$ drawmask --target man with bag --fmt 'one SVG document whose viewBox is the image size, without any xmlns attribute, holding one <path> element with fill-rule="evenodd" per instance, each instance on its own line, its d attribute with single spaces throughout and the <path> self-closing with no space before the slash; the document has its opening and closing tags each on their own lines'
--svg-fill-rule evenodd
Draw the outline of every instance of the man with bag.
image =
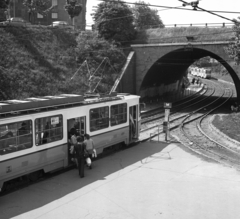
<svg viewBox="0 0 240 219">
<path fill-rule="evenodd" d="M 84 176 L 84 164 L 85 156 L 84 158 L 85 150 L 86 150 L 85 147 L 86 147 L 83 141 L 84 141 L 83 137 L 79 136 L 77 138 L 77 144 L 74 145 L 74 148 L 75 158 L 77 162 L 77 166 L 79 171 L 79 175 L 82 179 Z"/>
<path fill-rule="evenodd" d="M 84 137 L 85 137 L 85 141 L 84 142 L 86 146 L 86 149 L 89 155 L 89 159 L 86 160 L 87 164 L 90 170 L 91 168 L 92 170 L 92 161 L 93 157 L 97 157 L 97 156 L 93 140 L 91 139 L 89 134 L 85 134 Z"/>
</svg>

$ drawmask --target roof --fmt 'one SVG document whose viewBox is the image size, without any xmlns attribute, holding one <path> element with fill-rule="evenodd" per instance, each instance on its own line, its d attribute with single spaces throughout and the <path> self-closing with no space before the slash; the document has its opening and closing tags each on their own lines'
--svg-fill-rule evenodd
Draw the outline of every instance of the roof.
<svg viewBox="0 0 240 219">
<path fill-rule="evenodd" d="M 67 107 L 71 107 L 75 105 L 79 106 L 80 105 L 94 104 L 97 103 L 123 99 L 122 98 L 123 96 L 127 96 L 129 94 L 123 94 L 117 95 L 117 93 L 113 91 L 110 95 L 88 94 L 86 96 L 74 94 L 63 94 L 55 96 L 51 96 L 35 97 L 27 98 L 23 100 L 15 100 L 17 99 L 11 100 L 1 101 L 0 104 L 0 115 L 3 114 L 16 114 L 20 113 L 24 111 L 39 111 L 43 109 L 63 108 Z"/>
</svg>

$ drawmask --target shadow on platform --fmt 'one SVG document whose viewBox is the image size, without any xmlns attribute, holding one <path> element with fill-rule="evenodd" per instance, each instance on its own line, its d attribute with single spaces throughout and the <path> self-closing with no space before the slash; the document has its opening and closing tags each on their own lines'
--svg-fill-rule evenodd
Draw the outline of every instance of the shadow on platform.
<svg viewBox="0 0 240 219">
<path fill-rule="evenodd" d="M 41 207 L 45 206 L 51 203 L 53 205 L 59 202 L 61 203 L 66 201 L 65 198 L 69 200 L 75 196 L 80 196 L 92 190 L 96 186 L 98 187 L 123 175 L 124 174 L 131 174 L 132 171 L 147 162 L 159 162 L 162 160 L 171 159 L 169 152 L 163 151 L 169 144 L 165 142 L 150 142 L 141 143 L 108 156 L 93 162 L 93 169 L 91 170 L 85 168 L 85 177 L 80 179 L 77 169 L 73 169 L 29 186 L 4 196 L 0 197 L 0 209 L 1 219 L 10 218 L 18 216 L 25 218 L 22 214 L 26 213 L 35 215 L 36 213 L 30 211 L 39 211 Z M 16 210 L 11 210 L 14 206 Z"/>
</svg>

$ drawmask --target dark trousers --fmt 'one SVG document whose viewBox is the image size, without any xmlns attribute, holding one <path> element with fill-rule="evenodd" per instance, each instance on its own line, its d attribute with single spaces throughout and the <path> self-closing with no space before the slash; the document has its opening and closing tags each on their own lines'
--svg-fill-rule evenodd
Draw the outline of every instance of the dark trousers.
<svg viewBox="0 0 240 219">
<path fill-rule="evenodd" d="M 84 177 L 84 158 L 82 157 L 78 157 L 77 160 L 78 164 L 77 164 L 79 172 L 79 175 L 80 177 Z"/>
</svg>

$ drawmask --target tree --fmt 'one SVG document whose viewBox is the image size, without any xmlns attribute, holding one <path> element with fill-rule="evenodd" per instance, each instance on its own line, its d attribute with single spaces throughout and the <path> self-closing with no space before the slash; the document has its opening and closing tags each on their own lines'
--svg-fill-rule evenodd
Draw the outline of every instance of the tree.
<svg viewBox="0 0 240 219">
<path fill-rule="evenodd" d="M 66 0 L 66 4 L 65 4 L 64 8 L 68 13 L 71 19 L 72 26 L 73 24 L 74 26 L 73 19 L 74 17 L 79 16 L 82 10 L 82 5 L 78 4 L 76 4 L 77 2 L 77 0 Z"/>
<path fill-rule="evenodd" d="M 0 22 L 5 21 L 6 21 L 6 20 L 8 17 L 8 13 L 7 8 L 8 10 L 10 0 L 0 0 Z"/>
<path fill-rule="evenodd" d="M 95 25 L 94 25 L 99 34 L 100 37 L 103 37 L 107 40 L 112 40 L 120 44 L 124 44 L 134 39 L 135 37 L 135 31 L 133 23 L 133 14 L 129 6 L 122 2 L 114 1 L 109 1 L 111 2 L 106 1 L 99 4 L 95 13 L 92 14 Z"/>
<path fill-rule="evenodd" d="M 97 32 L 91 31 L 86 31 L 80 33 L 76 40 L 77 40 L 76 55 L 79 66 L 83 64 L 86 59 L 87 61 L 90 73 L 92 74 L 95 72 L 94 77 L 102 78 L 101 82 L 98 87 L 98 91 L 104 93 L 109 92 L 113 85 L 118 75 L 126 60 L 125 56 L 122 50 L 115 45 L 115 44 L 108 41 L 98 36 Z M 79 84 L 86 84 L 89 80 L 90 76 L 86 65 L 75 74 L 74 80 L 76 84 L 71 87 L 80 87 Z"/>
<path fill-rule="evenodd" d="M 206 57 L 204 57 L 194 62 L 194 66 L 195 65 L 200 68 L 208 67 L 212 65 L 212 63 L 210 63 L 210 58 L 212 57 L 208 56 Z"/>
<path fill-rule="evenodd" d="M 46 16 L 51 10 L 55 8 L 55 5 L 51 5 L 51 1 L 49 0 L 23 0 L 23 5 L 27 7 L 28 8 L 29 18 L 29 22 L 33 23 L 34 21 L 34 14 L 37 13 L 42 14 L 40 15 Z"/>
<path fill-rule="evenodd" d="M 10 0 L 0 0 L 0 9 L 7 9 L 9 5 Z"/>
<path fill-rule="evenodd" d="M 238 17 L 238 19 L 239 21 L 235 20 L 235 26 L 234 24 L 233 29 L 235 33 L 235 37 L 233 43 L 232 41 L 226 49 L 225 47 L 226 52 L 228 53 L 229 57 L 233 59 L 238 66 L 240 64 L 240 17 Z"/>
<path fill-rule="evenodd" d="M 138 1 L 140 2 L 136 2 L 136 3 L 132 8 L 132 9 L 134 16 L 134 24 L 137 30 L 152 28 L 154 28 L 158 27 L 163 28 L 164 26 L 164 25 L 161 19 L 158 14 L 158 11 L 155 9 L 151 9 L 149 6 L 149 4 L 147 4 L 143 1 Z"/>
</svg>

